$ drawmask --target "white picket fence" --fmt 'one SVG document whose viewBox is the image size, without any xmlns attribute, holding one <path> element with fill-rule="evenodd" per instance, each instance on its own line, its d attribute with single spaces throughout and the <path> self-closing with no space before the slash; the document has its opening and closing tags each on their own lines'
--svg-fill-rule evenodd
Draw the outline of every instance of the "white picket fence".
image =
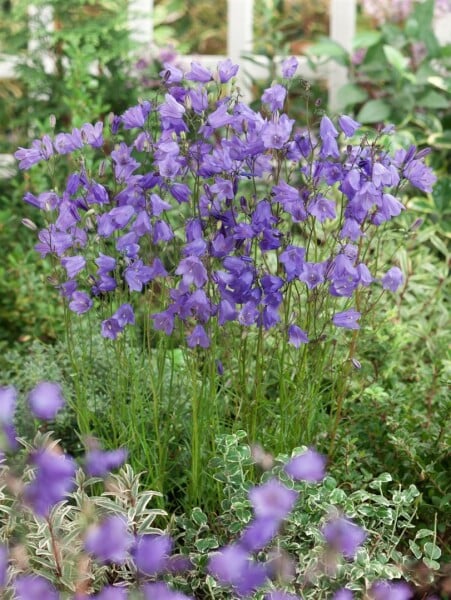
<svg viewBox="0 0 451 600">
<path fill-rule="evenodd" d="M 255 79 L 264 79 L 268 71 L 268 61 L 262 56 L 255 56 L 256 61 L 251 64 L 242 60 L 242 56 L 251 52 L 253 45 L 253 28 L 254 0 L 227 0 L 227 56 L 242 66 L 239 77 L 239 84 L 245 97 L 250 98 L 249 80 L 245 75 L 245 70 L 250 71 Z M 356 0 L 330 0 L 329 31 L 329 36 L 348 50 L 351 50 L 356 26 Z M 328 83 L 330 105 L 332 109 L 338 108 L 337 90 L 347 81 L 346 68 L 336 66 L 324 65 L 314 71 L 310 68 L 306 58 L 302 55 L 299 59 L 299 74 L 308 79 L 326 79 Z M 131 31 L 136 42 L 144 44 L 152 40 L 153 36 L 152 14 L 153 10 L 153 0 L 130 0 L 130 11 Z M 209 67 L 214 67 L 218 61 L 225 57 L 206 55 L 187 56 L 182 60 L 188 65 L 194 59 Z M 300 32 L 303 24 L 299 22 Z"/>
<path fill-rule="evenodd" d="M 227 54 L 234 62 L 243 63 L 242 54 L 252 52 L 254 0 L 228 0 L 227 23 Z M 355 32 L 356 12 L 356 0 L 330 0 L 330 37 L 350 51 Z M 136 45 L 142 46 L 144 53 L 146 48 L 150 48 L 153 40 L 153 0 L 129 0 L 129 18 L 131 35 Z M 299 57 L 300 66 L 299 73 L 307 79 L 322 78 L 328 81 L 330 103 L 333 108 L 337 106 L 337 91 L 346 80 L 346 69 L 334 65 L 333 69 L 328 66 L 324 66 L 312 72 L 305 57 Z M 252 63 L 243 64 L 240 73 L 239 84 L 245 97 L 250 98 L 249 81 L 244 74 L 245 69 L 252 72 L 254 78 L 265 78 L 268 67 L 264 57 L 255 57 L 259 65 Z M 0 55 L 0 79 L 14 78 L 16 59 L 12 56 Z M 215 55 L 183 56 L 183 61 L 188 65 L 194 59 L 207 66 L 215 66 L 223 57 Z M 53 26 L 51 10 L 41 11 L 38 18 L 50 28 Z M 47 69 L 52 70 L 52 57 L 47 57 Z M 29 10 L 32 16 L 36 16 L 36 10 L 31 3 Z M 35 49 L 36 43 L 31 35 L 30 50 Z M 303 23 L 299 23 L 300 31 Z"/>
</svg>

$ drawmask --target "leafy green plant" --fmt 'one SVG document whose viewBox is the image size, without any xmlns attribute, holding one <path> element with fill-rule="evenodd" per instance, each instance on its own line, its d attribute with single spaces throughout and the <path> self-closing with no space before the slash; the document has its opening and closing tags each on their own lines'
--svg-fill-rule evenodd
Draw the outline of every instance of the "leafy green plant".
<svg viewBox="0 0 451 600">
<path fill-rule="evenodd" d="M 451 50 L 449 45 L 441 46 L 433 32 L 434 0 L 416 2 L 405 23 L 384 22 L 379 28 L 363 30 L 357 33 L 353 43 L 353 52 L 349 53 L 337 43 L 325 38 L 307 50 L 309 55 L 323 61 L 333 60 L 348 68 L 350 81 L 339 91 L 339 99 L 342 109 L 353 112 L 359 122 L 373 126 L 383 122 L 390 122 L 396 125 L 399 137 L 406 142 L 434 148 L 434 164 L 446 173 L 449 168 L 449 159 L 451 120 L 450 106 L 451 84 L 450 70 Z"/>
</svg>

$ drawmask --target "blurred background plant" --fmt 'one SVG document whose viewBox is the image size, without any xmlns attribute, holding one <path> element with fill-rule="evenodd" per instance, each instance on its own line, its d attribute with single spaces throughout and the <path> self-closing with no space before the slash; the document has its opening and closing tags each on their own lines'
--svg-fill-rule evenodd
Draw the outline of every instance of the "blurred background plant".
<svg viewBox="0 0 451 600">
<path fill-rule="evenodd" d="M 127 0 L 78 0 L 68 3 L 63 0 L 36 0 L 32 5 L 26 0 L 16 0 L 0 3 L 0 54 L 16 57 L 14 79 L 2 79 L 0 89 L 0 154 L 13 154 L 17 147 L 26 145 L 30 136 L 38 137 L 49 128 L 49 118 L 54 119 L 56 131 L 68 130 L 94 118 L 103 120 L 110 112 L 120 112 L 138 96 L 133 67 L 136 60 L 131 53 L 131 44 L 127 19 Z M 37 263 L 31 237 L 21 221 L 32 216 L 22 199 L 26 191 L 50 183 L 45 169 L 38 169 L 32 174 L 15 173 L 14 164 L 12 169 L 0 169 L 0 232 L 5 259 L 0 268 L 0 346 L 19 342 L 25 351 L 31 339 L 54 340 L 63 328 L 63 310 L 58 303 L 48 304 L 44 281 L 50 272 Z M 57 186 L 63 184 L 68 172 L 61 168 L 55 176 Z"/>
<path fill-rule="evenodd" d="M 449 175 L 451 164 L 451 44 L 441 43 L 434 32 L 438 16 L 443 17 L 451 12 L 451 4 L 431 0 L 419 2 L 412 1 L 403 3 L 362 1 L 362 10 L 358 23 L 358 32 L 354 40 L 351 54 L 336 43 L 324 37 L 307 50 L 313 68 L 325 61 L 334 61 L 348 68 L 349 81 L 339 92 L 339 104 L 344 111 L 354 115 L 359 122 L 374 127 L 383 122 L 394 123 L 396 130 L 396 136 L 400 143 L 433 148 L 431 163 L 440 177 L 431 197 L 416 202 L 416 207 L 428 221 L 434 222 L 440 233 L 449 237 L 451 233 L 451 206 L 450 201 L 451 179 Z"/>
</svg>

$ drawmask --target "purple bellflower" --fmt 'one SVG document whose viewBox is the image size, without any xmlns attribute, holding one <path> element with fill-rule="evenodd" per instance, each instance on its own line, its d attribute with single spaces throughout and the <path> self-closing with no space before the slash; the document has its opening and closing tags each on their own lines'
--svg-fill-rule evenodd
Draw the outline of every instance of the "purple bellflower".
<svg viewBox="0 0 451 600">
<path fill-rule="evenodd" d="M 15 597 L 14 595 L 15 600 L 60 600 L 60 595 L 50 581 L 41 576 L 29 575 L 20 575 L 14 579 L 13 586 Z"/>
<path fill-rule="evenodd" d="M 348 309 L 348 310 L 334 314 L 333 319 L 333 324 L 338 327 L 349 329 L 359 329 L 360 327 L 359 323 L 357 322 L 361 315 L 360 312 L 353 309 Z"/>
<path fill-rule="evenodd" d="M 108 451 L 103 451 L 99 449 L 92 449 L 87 452 L 85 458 L 85 469 L 88 475 L 95 477 L 103 477 L 109 474 L 112 470 L 117 468 L 123 464 L 127 458 L 127 451 L 121 448 L 116 450 Z"/>
<path fill-rule="evenodd" d="M 59 410 L 64 406 L 65 402 L 60 385 L 54 382 L 42 381 L 35 386 L 31 391 L 28 398 L 30 408 L 34 416 L 39 419 L 46 420 L 50 420 L 54 419 Z"/>
<path fill-rule="evenodd" d="M 407 583 L 403 582 L 380 581 L 373 584 L 370 591 L 372 600 L 410 600 L 414 595 L 412 588 Z"/>
<path fill-rule="evenodd" d="M 192 599 L 181 592 L 171 589 L 166 583 L 160 582 L 156 582 L 154 583 L 148 583 L 143 586 L 142 589 L 144 596 L 144 600 L 190 600 Z"/>
<path fill-rule="evenodd" d="M 350 560 L 354 559 L 358 549 L 363 543 L 367 536 L 365 531 L 351 520 L 344 517 L 338 517 L 328 522 L 322 529 L 322 533 L 327 543 L 336 551 L 342 554 L 346 559 Z"/>
<path fill-rule="evenodd" d="M 249 499 L 254 509 L 255 515 L 262 518 L 270 518 L 279 521 L 283 520 L 293 509 L 298 497 L 298 492 L 288 488 L 276 479 L 271 479 L 262 485 L 251 488 L 249 492 Z"/>
<path fill-rule="evenodd" d="M 127 524 L 124 518 L 118 515 L 114 515 L 106 518 L 103 522 L 91 528 L 87 533 L 85 540 L 85 548 L 89 553 L 93 554 L 98 561 L 102 563 L 108 563 L 123 564 L 128 556 L 128 552 L 132 546 L 133 542 L 133 536 L 127 531 Z"/>
<path fill-rule="evenodd" d="M 96 600 L 127 600 L 128 596 L 128 592 L 126 588 L 122 587 L 107 585 L 98 593 L 93 597 Z"/>
<path fill-rule="evenodd" d="M 47 517 L 52 507 L 59 502 L 65 499 L 72 490 L 75 484 L 74 479 L 76 468 L 74 460 L 68 456 L 51 449 L 42 449 L 35 452 L 31 455 L 31 462 L 36 468 L 35 477 L 25 488 L 24 497 L 26 501 L 32 508 L 36 515 L 43 517 Z"/>
<path fill-rule="evenodd" d="M 172 547 L 172 541 L 170 537 L 166 535 L 161 535 L 147 534 L 137 538 L 136 544 L 132 553 L 137 568 L 140 573 L 149 576 L 155 575 L 165 570 Z"/>
<path fill-rule="evenodd" d="M 404 280 L 404 276 L 401 270 L 397 267 L 391 267 L 383 277 L 381 281 L 383 289 L 389 290 L 395 293 L 402 284 L 403 284 Z"/>
<path fill-rule="evenodd" d="M 310 482 L 318 482 L 324 479 L 326 472 L 325 470 L 327 461 L 326 457 L 311 449 L 308 449 L 307 451 L 294 457 L 285 465 L 284 470 L 289 476 L 295 480 L 300 480 Z"/>
<path fill-rule="evenodd" d="M 334 595 L 332 599 L 333 600 L 353 600 L 354 596 L 351 590 L 345 588 L 341 588 L 343 589 L 337 591 Z"/>
</svg>

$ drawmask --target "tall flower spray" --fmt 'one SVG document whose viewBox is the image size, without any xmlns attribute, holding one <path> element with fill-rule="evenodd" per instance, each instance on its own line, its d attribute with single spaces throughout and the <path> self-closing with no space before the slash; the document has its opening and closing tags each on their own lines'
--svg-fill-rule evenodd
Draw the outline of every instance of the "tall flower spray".
<svg viewBox="0 0 451 600">
<path fill-rule="evenodd" d="M 372 293 L 397 290 L 404 278 L 398 267 L 381 264 L 374 247 L 381 242 L 388 223 L 405 209 L 400 193 L 407 184 L 429 193 L 436 178 L 424 162 L 425 152 L 412 147 L 389 152 L 389 127 L 374 135 L 359 133 L 360 124 L 344 114 L 335 122 L 324 114 L 318 115 L 317 130 L 301 128 L 285 111 L 289 88 L 295 84 L 296 60 L 290 57 L 282 66 L 283 80 L 264 91 L 259 113 L 245 104 L 231 82 L 239 67 L 223 60 L 214 72 L 194 62 L 186 74 L 170 63 L 162 72 L 162 88 L 148 99 L 109 120 L 109 133 L 101 122 L 33 141 L 31 148 L 15 153 L 23 170 L 45 160 L 56 170 L 62 155 L 69 156 L 73 170 L 63 188 L 25 195 L 25 201 L 44 211 L 47 224 L 38 234 L 37 252 L 54 259 L 56 283 L 71 313 L 100 313 L 98 325 L 104 338 L 116 340 L 138 324 L 147 334 L 147 339 L 156 340 L 160 334 L 186 340 L 181 345 L 193 349 L 186 359 L 215 366 L 204 371 L 210 376 L 228 374 L 234 396 L 243 398 L 230 409 L 254 438 L 267 421 L 261 399 L 268 395 L 267 375 L 278 360 L 280 415 L 275 422 L 279 436 L 290 445 L 304 435 L 313 437 L 318 413 L 316 400 L 323 372 L 329 372 L 336 357 L 334 342 L 340 331 L 350 330 L 345 341 L 346 353 L 339 361 L 333 393 L 338 399 L 332 439 L 339 419 L 346 377 L 355 358 L 358 329 L 364 327 Z M 193 456 L 200 457 L 202 432 L 193 424 Z M 191 405 L 194 422 L 202 410 L 203 386 Z M 254 383 L 249 390 L 249 369 Z"/>
</svg>

